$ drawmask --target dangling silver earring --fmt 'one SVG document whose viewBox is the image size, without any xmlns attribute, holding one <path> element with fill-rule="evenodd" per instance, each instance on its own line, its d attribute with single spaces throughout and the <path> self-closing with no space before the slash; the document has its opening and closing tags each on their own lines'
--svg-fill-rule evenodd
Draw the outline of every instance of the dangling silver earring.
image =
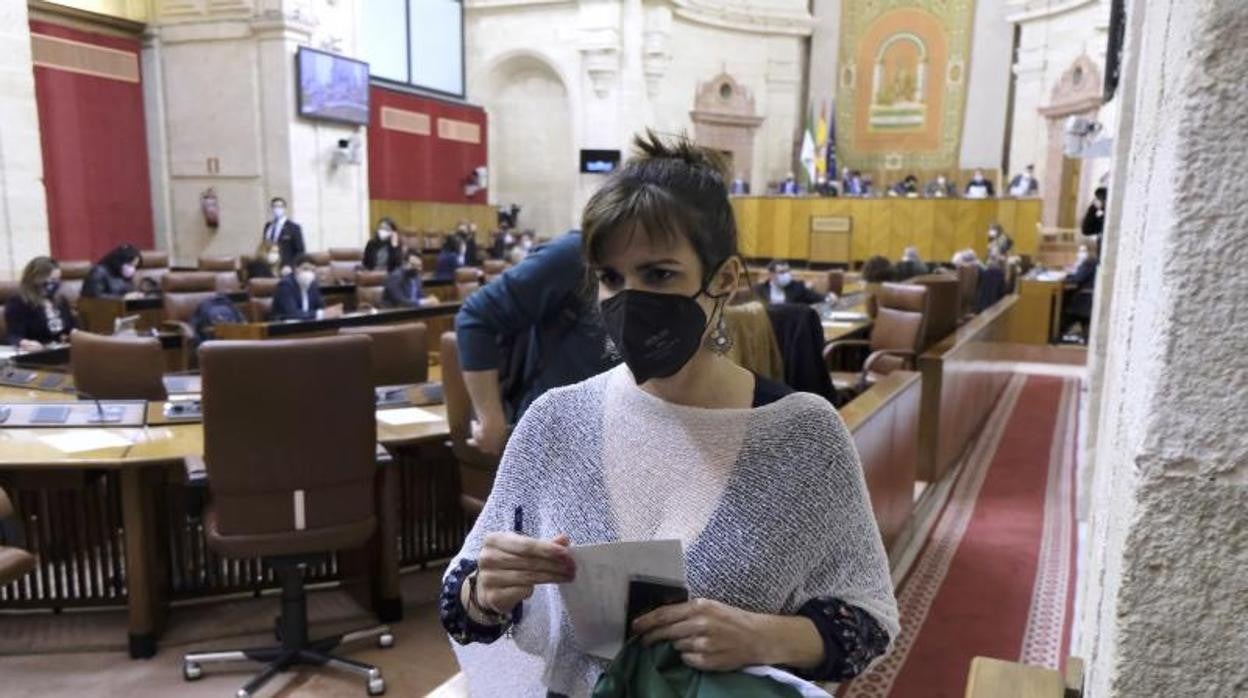
<svg viewBox="0 0 1248 698">
<path fill-rule="evenodd" d="M 719 318 L 711 332 L 707 338 L 706 345 L 709 350 L 718 355 L 722 356 L 728 353 L 731 349 L 733 345 L 733 340 L 729 333 L 722 310 L 719 312 Z"/>
</svg>

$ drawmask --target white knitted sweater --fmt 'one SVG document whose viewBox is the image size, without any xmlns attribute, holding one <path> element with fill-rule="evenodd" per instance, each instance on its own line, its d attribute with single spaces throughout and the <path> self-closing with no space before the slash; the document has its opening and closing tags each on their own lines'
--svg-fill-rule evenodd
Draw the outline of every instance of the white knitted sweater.
<svg viewBox="0 0 1248 698">
<path fill-rule="evenodd" d="M 690 593 L 756 612 L 790 614 L 813 597 L 835 597 L 869 612 L 893 638 L 900 630 L 886 556 L 871 509 L 859 460 L 846 426 L 827 400 L 800 392 L 755 409 L 706 409 L 673 405 L 640 389 L 624 365 L 578 384 L 550 391 L 531 406 L 509 440 L 489 500 L 450 569 L 463 557 L 475 559 L 486 533 L 511 530 L 515 506 L 524 507 L 524 533 L 544 539 L 566 532 L 575 545 L 627 540 L 681 538 Z M 548 689 L 574 698 L 589 695 L 605 663 L 581 652 L 555 586 L 543 584 L 525 604 L 524 617 L 512 634 L 488 645 L 454 646 L 474 696 L 545 696 Z"/>
</svg>

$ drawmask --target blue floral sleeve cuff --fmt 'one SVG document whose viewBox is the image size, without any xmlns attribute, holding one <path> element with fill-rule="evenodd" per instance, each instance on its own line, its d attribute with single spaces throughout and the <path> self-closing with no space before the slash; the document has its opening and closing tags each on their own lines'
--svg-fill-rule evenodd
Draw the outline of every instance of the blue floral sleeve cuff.
<svg viewBox="0 0 1248 698">
<path fill-rule="evenodd" d="M 467 579 L 477 568 L 476 560 L 462 559 L 444 578 L 439 600 L 439 614 L 443 627 L 454 640 L 462 645 L 478 642 L 487 644 L 495 641 L 507 631 L 505 626 L 476 623 L 470 616 L 460 600 L 461 589 Z M 522 614 L 523 607 L 518 605 L 512 614 L 512 627 L 519 622 Z"/>
<path fill-rule="evenodd" d="M 814 668 L 795 672 L 805 678 L 817 681 L 844 681 L 861 674 L 874 660 L 885 652 L 890 640 L 888 634 L 870 614 L 862 609 L 835 598 L 816 598 L 806 602 L 796 614 L 810 619 L 815 625 L 824 643 L 825 652 L 822 664 Z"/>
</svg>

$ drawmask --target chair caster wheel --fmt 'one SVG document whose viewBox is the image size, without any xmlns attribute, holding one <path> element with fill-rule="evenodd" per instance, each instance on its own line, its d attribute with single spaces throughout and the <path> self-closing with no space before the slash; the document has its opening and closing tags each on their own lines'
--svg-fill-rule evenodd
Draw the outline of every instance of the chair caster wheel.
<svg viewBox="0 0 1248 698">
<path fill-rule="evenodd" d="M 387 649 L 393 647 L 395 643 L 395 640 L 393 635 L 389 633 L 383 633 L 378 638 L 378 644 L 380 648 Z"/>
<path fill-rule="evenodd" d="M 369 696 L 379 696 L 384 694 L 386 689 L 384 679 L 380 678 L 370 679 L 367 686 L 367 692 Z"/>
<path fill-rule="evenodd" d="M 184 662 L 183 669 L 183 676 L 185 681 L 194 681 L 200 679 L 203 673 L 201 665 L 194 662 Z"/>
</svg>

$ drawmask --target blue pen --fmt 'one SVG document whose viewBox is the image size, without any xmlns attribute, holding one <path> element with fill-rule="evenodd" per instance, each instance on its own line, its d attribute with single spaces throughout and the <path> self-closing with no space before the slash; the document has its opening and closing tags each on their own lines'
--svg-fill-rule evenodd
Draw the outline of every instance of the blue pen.
<svg viewBox="0 0 1248 698">
<path fill-rule="evenodd" d="M 513 531 L 518 534 L 523 533 L 523 506 L 517 505 L 514 510 L 514 520 Z"/>
</svg>

